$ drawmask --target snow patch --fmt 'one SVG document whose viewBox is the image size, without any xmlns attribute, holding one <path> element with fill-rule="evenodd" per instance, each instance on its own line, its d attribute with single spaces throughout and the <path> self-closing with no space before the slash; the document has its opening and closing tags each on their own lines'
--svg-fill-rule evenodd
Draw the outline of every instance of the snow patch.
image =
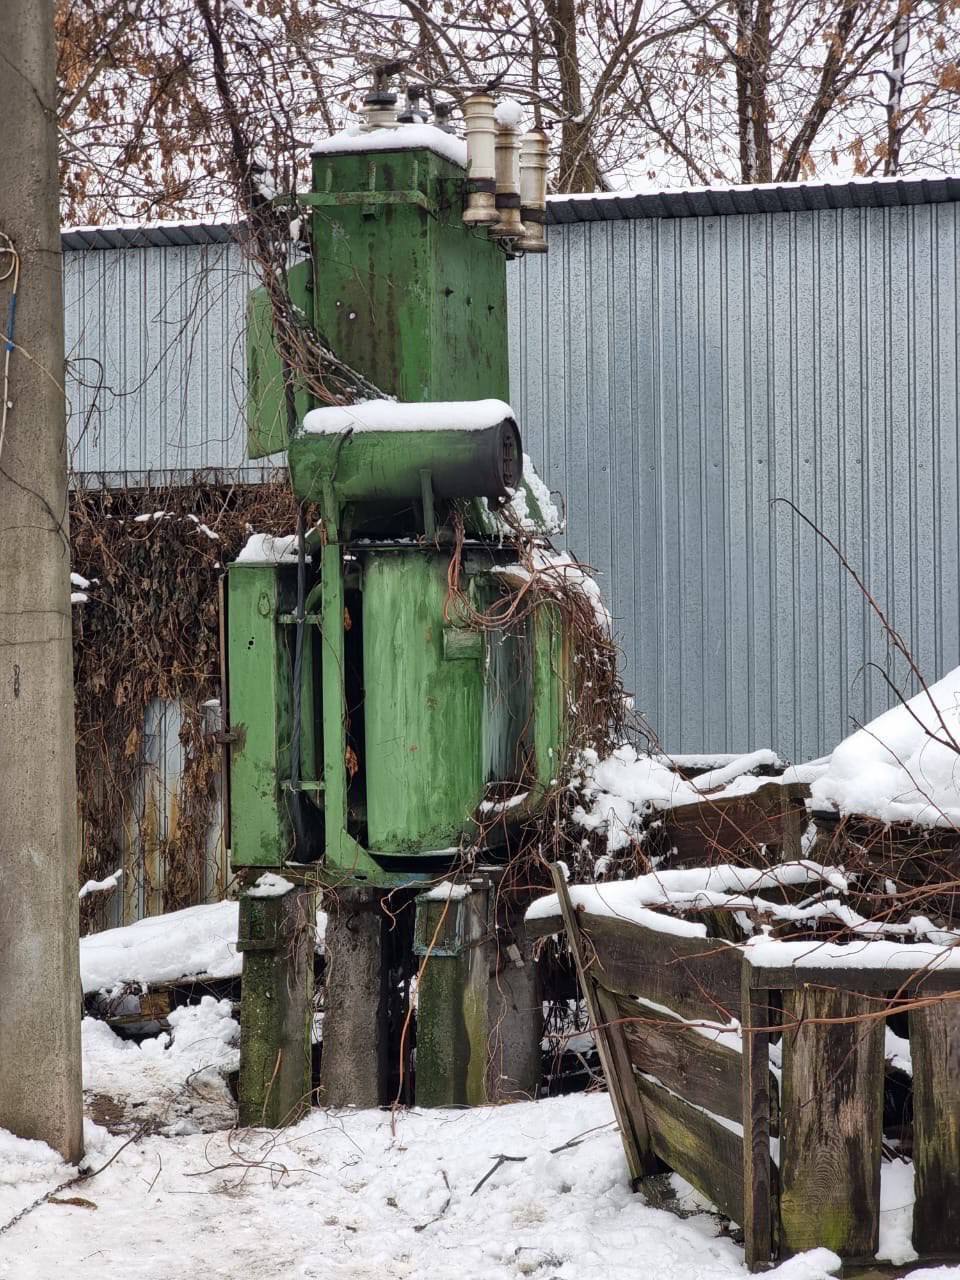
<svg viewBox="0 0 960 1280">
<path fill-rule="evenodd" d="M 358 433 L 369 431 L 403 432 L 425 430 L 452 430 L 479 431 L 495 426 L 507 419 L 516 420 L 512 408 L 500 399 L 442 402 L 399 402 L 381 399 L 365 401 L 350 405 L 326 407 L 309 411 L 303 420 L 303 431 L 308 434 L 339 434 L 349 430 Z"/>
<path fill-rule="evenodd" d="M 446 132 L 431 124 L 417 123 L 377 128 L 364 133 L 358 124 L 331 136 L 316 140 L 311 147 L 312 155 L 328 155 L 361 152 L 379 152 L 416 149 L 427 149 L 466 170 L 468 161 L 466 143 L 454 135 Z"/>
<path fill-rule="evenodd" d="M 260 898 L 279 897 L 284 895 L 295 888 L 294 884 L 281 876 L 270 872 L 265 872 L 259 877 L 254 886 L 247 890 L 247 896 L 253 898 Z"/>
<path fill-rule="evenodd" d="M 519 129 L 524 119 L 525 109 L 519 102 L 510 98 L 504 98 L 497 104 L 494 114 L 496 123 L 503 128 Z"/>
<path fill-rule="evenodd" d="M 571 886 L 569 892 L 573 905 L 594 915 L 618 918 L 676 935 L 703 937 L 707 935 L 704 925 L 662 914 L 649 908 L 668 906 L 700 908 L 716 905 L 718 900 L 731 893 L 751 895 L 762 889 L 824 881 L 834 870 L 806 860 L 783 863 L 766 871 L 728 864 L 720 864 L 710 867 L 668 870 L 650 873 L 633 879 L 600 884 Z M 525 919 L 532 920 L 561 915 L 556 894 L 537 899 L 527 910 Z M 746 909 L 753 909 L 754 899 L 745 895 L 742 905 Z M 798 944 L 809 950 L 812 944 Z"/>
<path fill-rule="evenodd" d="M 581 753 L 576 785 L 584 801 L 574 809 L 573 819 L 586 830 L 605 832 L 608 854 L 614 854 L 629 846 L 638 835 L 643 819 L 652 813 L 702 801 L 707 794 L 713 799 L 750 794 L 768 784 L 785 784 L 788 780 L 787 773 L 778 778 L 755 776 L 748 771 L 779 763 L 775 752 L 763 750 L 730 759 L 715 769 L 692 780 L 685 779 L 671 767 L 675 762 L 672 756 L 639 753 L 631 744 L 623 744 L 602 760 L 596 751 L 588 748 Z"/>
<path fill-rule="evenodd" d="M 297 534 L 278 536 L 262 533 L 251 533 L 237 557 L 235 563 L 278 565 L 277 564 L 297 564 Z"/>
<path fill-rule="evenodd" d="M 469 884 L 460 884 L 444 880 L 420 896 L 422 900 L 433 901 L 447 901 L 454 902 L 463 900 L 473 892 Z"/>
<path fill-rule="evenodd" d="M 507 504 L 513 520 L 525 531 L 550 535 L 562 532 L 564 528 L 564 521 L 548 487 L 538 474 L 529 455 L 522 453 L 523 471 L 521 484 L 511 496 Z M 512 531 L 510 524 L 503 518 L 502 510 L 492 508 L 488 500 L 483 499 L 494 527 L 503 536 L 509 536 Z"/>
<path fill-rule="evenodd" d="M 960 826 L 960 666 L 925 691 L 882 714 L 841 742 L 831 755 L 828 767 L 811 785 L 811 807 L 874 818 L 886 823 L 905 822 L 925 826 Z"/>
<path fill-rule="evenodd" d="M 134 924 L 89 935 L 80 940 L 80 965 L 82 985 L 85 992 L 113 988 L 123 982 L 157 983 L 201 973 L 214 977 L 230 977 L 240 975 L 243 957 L 237 952 L 238 904 L 234 901 L 223 901 L 141 920 Z"/>
<path fill-rule="evenodd" d="M 111 891 L 117 887 L 123 874 L 123 868 L 118 868 L 114 873 L 100 881 L 90 879 L 80 888 L 78 896 L 81 900 L 93 893 Z"/>
<path fill-rule="evenodd" d="M 746 956 L 754 967 L 773 968 L 798 965 L 804 968 L 863 968 L 887 970 L 906 976 L 916 973 L 960 970 L 960 945 L 944 946 L 929 942 L 904 943 L 881 940 L 847 943 L 803 941 L 782 941 L 760 936 L 745 940 Z"/>
</svg>

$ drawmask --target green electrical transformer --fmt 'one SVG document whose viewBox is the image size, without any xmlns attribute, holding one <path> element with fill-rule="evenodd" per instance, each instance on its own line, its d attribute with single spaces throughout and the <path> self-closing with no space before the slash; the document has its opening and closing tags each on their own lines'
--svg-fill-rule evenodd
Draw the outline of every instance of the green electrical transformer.
<svg viewBox="0 0 960 1280">
<path fill-rule="evenodd" d="M 297 200 L 309 222 L 309 257 L 288 272 L 291 300 L 325 343 L 385 396 L 351 406 L 319 406 L 299 384 L 288 393 L 266 292 L 250 295 L 247 340 L 249 454 L 255 458 L 285 450 L 294 492 L 320 516 L 301 539 L 255 539 L 228 571 L 226 588 L 230 854 L 249 884 L 257 873 L 311 870 L 317 882 L 336 889 L 423 887 L 442 878 L 466 851 L 495 862 L 520 824 L 534 816 L 553 777 L 561 750 L 571 657 L 559 610 L 545 598 L 519 622 L 495 623 L 516 572 L 515 516 L 532 535 L 554 532 L 543 486 L 531 483 L 508 393 L 505 261 L 512 244 L 463 219 L 472 191 L 459 139 L 421 123 L 327 140 L 314 150 L 312 190 Z M 240 945 L 251 962 L 283 934 L 269 897 L 242 912 Z M 248 1060 L 268 1075 L 277 1068 L 261 1050 L 281 1033 L 267 1024 L 243 1028 Z M 263 1119 L 282 1122 L 261 1082 L 252 1092 Z"/>
</svg>

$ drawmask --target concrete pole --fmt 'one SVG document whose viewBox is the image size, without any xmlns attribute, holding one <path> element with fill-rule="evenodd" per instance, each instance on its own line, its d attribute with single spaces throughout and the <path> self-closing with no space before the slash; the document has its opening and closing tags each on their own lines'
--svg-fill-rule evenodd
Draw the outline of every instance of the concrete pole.
<svg viewBox="0 0 960 1280">
<path fill-rule="evenodd" d="M 0 1125 L 23 1137 L 44 1140 L 72 1162 L 82 1155 L 82 1107 L 79 1028 L 81 997 L 78 966 L 77 831 L 68 535 L 67 526 L 63 315 L 59 229 L 53 0 L 3 0 L 2 13 L 3 64 L 0 76 L 0 228 L 19 256 L 19 276 L 7 414 L 0 458 Z M 0 333 L 5 333 L 14 271 L 0 282 Z M 0 237 L 0 275 L 15 262 Z M 0 341 L 0 390 L 4 351 Z"/>
</svg>

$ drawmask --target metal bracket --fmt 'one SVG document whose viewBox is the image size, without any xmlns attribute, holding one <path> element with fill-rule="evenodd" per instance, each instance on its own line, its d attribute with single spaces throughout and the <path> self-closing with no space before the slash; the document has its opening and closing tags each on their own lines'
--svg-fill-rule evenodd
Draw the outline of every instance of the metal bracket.
<svg viewBox="0 0 960 1280">
<path fill-rule="evenodd" d="M 297 203 L 306 206 L 329 208 L 362 206 L 369 209 L 371 216 L 377 216 L 384 206 L 412 205 L 423 209 L 434 216 L 439 212 L 437 203 L 420 190 L 382 191 L 367 190 L 346 192 L 311 192 L 298 196 Z"/>
</svg>

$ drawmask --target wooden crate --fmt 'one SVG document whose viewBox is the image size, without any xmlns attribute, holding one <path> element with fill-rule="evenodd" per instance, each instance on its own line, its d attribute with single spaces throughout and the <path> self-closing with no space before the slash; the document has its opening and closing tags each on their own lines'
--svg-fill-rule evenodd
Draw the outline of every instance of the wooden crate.
<svg viewBox="0 0 960 1280">
<path fill-rule="evenodd" d="M 826 969 L 801 962 L 775 969 L 752 965 L 748 950 L 717 938 L 686 936 L 665 919 L 663 930 L 574 909 L 563 877 L 554 869 L 560 913 L 528 923 L 528 932 L 542 936 L 565 929 L 588 1006 L 632 1177 L 639 1188 L 665 1164 L 682 1175 L 744 1229 L 746 1259 L 752 1270 L 819 1244 L 832 1249 L 848 1262 L 871 1262 L 878 1248 L 884 1071 L 884 1016 L 890 1007 L 908 1005 L 914 1073 L 915 1248 L 922 1259 L 960 1258 L 960 974 L 881 969 Z M 689 1024 L 732 1024 L 743 1029 L 711 1041 Z M 781 1037 L 781 1079 L 770 1068 L 771 1036 Z"/>
</svg>

